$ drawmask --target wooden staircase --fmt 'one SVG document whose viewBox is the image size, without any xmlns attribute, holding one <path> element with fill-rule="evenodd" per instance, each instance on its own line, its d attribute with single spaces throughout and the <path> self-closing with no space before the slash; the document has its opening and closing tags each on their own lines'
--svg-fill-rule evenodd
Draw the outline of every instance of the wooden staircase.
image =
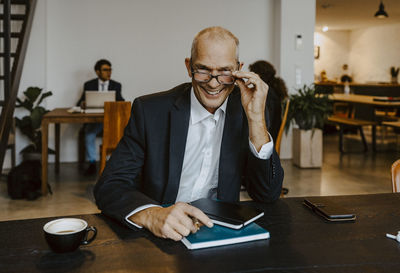
<svg viewBox="0 0 400 273">
<path fill-rule="evenodd" d="M 0 106 L 1 110 L 0 119 L 0 174 L 2 171 L 8 140 L 13 122 L 14 109 L 17 96 L 25 57 L 37 0 L 0 0 L 0 7 L 0 38 Z"/>
</svg>

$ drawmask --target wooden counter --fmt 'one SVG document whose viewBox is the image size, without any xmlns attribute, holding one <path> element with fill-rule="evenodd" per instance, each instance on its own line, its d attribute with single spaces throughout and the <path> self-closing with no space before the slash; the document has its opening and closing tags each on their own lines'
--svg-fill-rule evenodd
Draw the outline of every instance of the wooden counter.
<svg viewBox="0 0 400 273">
<path fill-rule="evenodd" d="M 358 94 L 374 96 L 383 96 L 400 97 L 400 84 L 382 83 L 349 83 L 350 87 L 351 93 Z M 328 82 L 315 82 L 315 87 L 316 85 L 317 92 L 322 93 L 330 94 L 337 93 L 343 93 L 344 87 L 344 83 Z"/>
</svg>

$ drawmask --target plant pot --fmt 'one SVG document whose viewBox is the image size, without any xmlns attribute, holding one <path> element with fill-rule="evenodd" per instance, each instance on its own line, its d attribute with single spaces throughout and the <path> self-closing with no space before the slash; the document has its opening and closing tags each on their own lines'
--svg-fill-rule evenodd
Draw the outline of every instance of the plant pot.
<svg viewBox="0 0 400 273">
<path fill-rule="evenodd" d="M 392 76 L 391 79 L 391 83 L 393 84 L 397 84 L 398 82 L 398 77 L 396 76 Z"/>
<path fill-rule="evenodd" d="M 322 165 L 322 155 L 323 151 L 322 138 L 322 129 L 306 130 L 302 130 L 294 127 L 293 132 L 293 158 L 292 160 L 293 164 L 301 168 L 320 168 Z"/>
</svg>

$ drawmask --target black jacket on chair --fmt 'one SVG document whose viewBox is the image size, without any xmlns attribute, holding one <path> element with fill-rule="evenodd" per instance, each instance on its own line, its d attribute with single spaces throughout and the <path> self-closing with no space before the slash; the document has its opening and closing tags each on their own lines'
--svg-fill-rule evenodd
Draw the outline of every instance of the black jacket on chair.
<svg viewBox="0 0 400 273">
<path fill-rule="evenodd" d="M 97 206 L 106 214 L 126 224 L 125 217 L 132 211 L 138 207 L 147 204 L 173 204 L 177 196 L 181 174 L 190 117 L 190 97 L 191 83 L 185 83 L 168 91 L 145 96 L 135 99 L 132 108 L 131 116 L 121 141 L 109 160 L 94 190 Z M 250 152 L 247 119 L 241 104 L 240 91 L 236 86 L 228 99 L 219 163 L 219 177 L 217 193 L 217 198 L 223 201 L 239 201 L 241 184 L 245 185 L 249 194 L 255 201 L 264 202 L 271 202 L 277 200 L 280 196 L 284 172 L 274 148 L 271 158 L 267 160 L 258 159 Z M 268 112 L 266 108 L 265 114 L 268 120 Z"/>
<path fill-rule="evenodd" d="M 85 91 L 95 91 L 99 90 L 99 87 L 98 78 L 95 78 L 84 83 L 84 87 L 83 92 L 77 104 L 77 106 L 80 106 L 81 102 L 85 100 Z M 124 99 L 121 94 L 121 85 L 120 83 L 113 80 L 111 80 L 109 81 L 108 90 L 116 91 L 116 101 L 124 101 Z"/>
</svg>

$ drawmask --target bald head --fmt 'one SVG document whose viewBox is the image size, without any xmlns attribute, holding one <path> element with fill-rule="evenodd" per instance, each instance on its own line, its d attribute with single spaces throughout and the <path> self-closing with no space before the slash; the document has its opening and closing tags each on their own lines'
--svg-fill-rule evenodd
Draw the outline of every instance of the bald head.
<svg viewBox="0 0 400 273">
<path fill-rule="evenodd" d="M 235 36 L 228 30 L 218 26 L 214 26 L 216 27 L 211 27 L 201 30 L 195 37 L 192 43 L 191 54 L 191 59 L 194 60 L 197 58 L 198 49 L 200 43 L 204 42 L 208 43 L 209 42 L 215 42 L 219 43 L 224 42 L 232 42 L 235 47 L 236 51 L 236 61 L 240 60 L 239 59 L 239 41 L 237 37 Z"/>
</svg>

